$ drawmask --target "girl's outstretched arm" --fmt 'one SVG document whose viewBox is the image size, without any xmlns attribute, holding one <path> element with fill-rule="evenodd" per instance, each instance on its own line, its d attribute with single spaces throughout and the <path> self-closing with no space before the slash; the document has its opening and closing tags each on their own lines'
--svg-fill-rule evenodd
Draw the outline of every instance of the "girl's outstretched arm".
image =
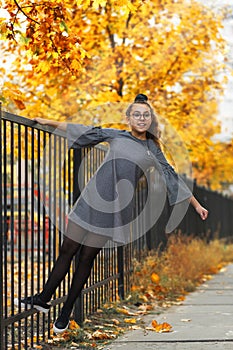
<svg viewBox="0 0 233 350">
<path fill-rule="evenodd" d="M 67 127 L 67 123 L 63 122 L 56 121 L 42 118 L 37 117 L 39 118 L 34 118 L 34 121 L 43 125 L 47 125 L 57 128 L 61 130 L 66 131 Z"/>
<path fill-rule="evenodd" d="M 200 216 L 202 220 L 206 220 L 208 216 L 208 210 L 201 206 L 201 205 L 193 195 L 190 199 L 191 206 L 192 205 L 195 209 L 196 211 Z"/>
</svg>

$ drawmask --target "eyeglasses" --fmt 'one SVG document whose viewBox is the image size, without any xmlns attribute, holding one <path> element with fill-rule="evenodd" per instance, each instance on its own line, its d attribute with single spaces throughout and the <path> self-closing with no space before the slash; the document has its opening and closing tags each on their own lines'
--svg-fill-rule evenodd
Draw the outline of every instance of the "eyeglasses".
<svg viewBox="0 0 233 350">
<path fill-rule="evenodd" d="M 144 119 L 149 119 L 151 116 L 152 115 L 148 112 L 141 113 L 139 112 L 134 112 L 132 115 L 134 119 L 138 120 L 143 116 Z"/>
</svg>

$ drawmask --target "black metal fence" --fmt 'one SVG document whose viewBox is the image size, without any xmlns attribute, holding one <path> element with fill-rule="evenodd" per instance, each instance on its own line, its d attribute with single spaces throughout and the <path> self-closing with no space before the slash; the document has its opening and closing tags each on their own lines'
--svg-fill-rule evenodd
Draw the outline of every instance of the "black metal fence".
<svg viewBox="0 0 233 350">
<path fill-rule="evenodd" d="M 106 148 L 100 145 L 92 149 L 72 150 L 68 151 L 66 138 L 64 133 L 49 127 L 41 126 L 30 120 L 6 112 L 1 116 L 0 131 L 1 142 L 0 173 L 1 184 L 0 219 L 1 234 L 0 240 L 0 349 L 29 349 L 50 336 L 50 325 L 59 312 L 60 304 L 64 301 L 71 282 L 72 270 L 75 266 L 75 258 L 70 272 L 55 294 L 53 299 L 51 311 L 46 315 L 37 312 L 33 309 L 14 306 L 14 299 L 33 295 L 40 291 L 57 257 L 63 234 L 69 209 L 80 193 L 80 181 L 86 183 L 104 159 Z M 123 298 L 130 289 L 130 275 L 133 270 L 132 261 L 134 257 L 139 258 L 146 251 L 157 247 L 162 243 L 166 244 L 166 237 L 164 233 L 168 208 L 166 207 L 161 219 L 147 234 L 127 246 L 121 247 L 115 247 L 110 243 L 97 257 L 91 275 L 76 304 L 74 314 L 77 321 L 81 322 L 87 315 L 92 313 L 105 302 L 117 300 L 118 295 Z M 196 195 L 210 210 L 210 219 L 203 224 L 191 207 L 179 227 L 183 232 L 202 235 L 211 238 L 217 233 L 220 237 L 233 236 L 233 201 L 218 194 L 199 187 L 195 185 L 194 191 Z M 145 199 L 144 183 L 142 182 L 136 192 L 135 210 L 139 210 Z M 82 176 L 78 178 L 79 165 L 84 158 L 84 164 Z M 133 229 L 138 231 L 142 230 L 143 222 L 137 222 Z"/>
<path fill-rule="evenodd" d="M 90 149 L 74 150 L 67 151 L 67 141 L 64 133 L 49 127 L 43 127 L 30 120 L 6 112 L 2 114 L 1 127 L 1 141 L 2 145 L 1 154 L 1 233 L 0 242 L 1 274 L 0 287 L 1 349 L 8 348 L 26 349 L 50 336 L 50 324 L 60 310 L 60 305 L 64 300 L 70 285 L 72 269 L 54 296 L 53 307 L 48 316 L 42 315 L 33 310 L 14 307 L 14 299 L 33 295 L 40 291 L 57 257 L 66 223 L 67 213 L 80 192 L 78 180 L 79 163 L 85 158 L 81 181 L 86 183 L 103 160 L 107 149 L 98 145 L 91 153 Z M 85 316 L 93 312 L 102 304 L 107 301 L 114 301 L 118 296 L 123 297 L 125 292 L 129 289 L 129 277 L 132 267 L 132 255 L 140 251 L 146 246 L 143 238 L 131 246 L 117 248 L 110 244 L 97 257 L 90 277 L 86 286 L 76 304 L 75 311 L 76 320 L 81 322 Z M 141 202 L 142 191 L 138 191 L 137 200 Z M 76 262 L 74 258 L 73 269 Z"/>
<path fill-rule="evenodd" d="M 195 237 L 199 237 L 204 239 L 208 242 L 214 238 L 223 239 L 227 242 L 231 242 L 233 239 L 233 199 L 216 191 L 211 191 L 204 187 L 197 185 L 196 180 L 192 184 L 190 179 L 183 177 L 183 178 L 187 185 L 191 188 L 193 193 L 203 206 L 209 210 L 208 220 L 202 222 L 191 205 L 189 207 L 183 219 L 176 228 L 175 233 L 180 232 L 183 234 L 191 235 Z M 161 249 L 165 248 L 168 236 L 164 234 L 166 225 L 172 209 L 167 203 L 165 206 L 164 211 L 156 223 L 147 236 L 147 248 L 152 249 L 157 248 L 161 245 Z"/>
</svg>

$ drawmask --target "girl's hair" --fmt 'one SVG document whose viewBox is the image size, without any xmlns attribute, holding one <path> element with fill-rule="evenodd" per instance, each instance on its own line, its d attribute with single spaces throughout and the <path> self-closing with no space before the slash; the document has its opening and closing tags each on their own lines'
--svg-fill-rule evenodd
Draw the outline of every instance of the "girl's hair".
<svg viewBox="0 0 233 350">
<path fill-rule="evenodd" d="M 153 139 L 156 144 L 160 147 L 160 142 L 159 140 L 160 136 L 160 132 L 159 127 L 158 120 L 154 111 L 148 101 L 148 97 L 144 94 L 138 94 L 135 98 L 134 102 L 128 106 L 128 107 L 126 111 L 126 116 L 129 117 L 133 106 L 135 104 L 143 104 L 148 106 L 150 110 L 151 114 L 151 117 L 152 121 L 149 129 L 147 130 L 146 135 L 147 139 Z"/>
</svg>

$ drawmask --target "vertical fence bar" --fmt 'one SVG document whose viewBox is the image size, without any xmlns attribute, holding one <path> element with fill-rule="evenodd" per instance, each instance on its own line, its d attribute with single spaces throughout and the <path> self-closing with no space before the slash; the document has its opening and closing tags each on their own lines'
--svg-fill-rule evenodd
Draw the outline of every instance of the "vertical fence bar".
<svg viewBox="0 0 233 350">
<path fill-rule="evenodd" d="M 10 204 L 11 206 L 10 211 L 11 221 L 10 219 L 11 224 L 10 247 L 10 280 L 11 282 L 10 287 L 11 309 L 11 313 L 14 314 L 14 307 L 13 303 L 14 295 L 14 265 L 15 261 L 14 250 L 14 226 L 15 222 L 14 217 L 14 208 L 15 204 L 14 195 L 15 194 L 14 187 L 14 148 L 15 144 L 14 139 L 14 128 L 15 124 L 11 122 L 10 124 L 11 128 L 10 132 L 11 142 L 10 151 L 11 149 L 10 162 Z M 15 345 L 15 330 L 13 326 L 11 326 L 11 332 L 12 342 L 13 348 Z M 7 279 L 6 282 L 7 284 Z"/>
<path fill-rule="evenodd" d="M 125 294 L 124 277 L 124 248 L 123 246 L 119 246 L 117 249 L 117 253 L 118 271 L 119 275 L 118 282 L 118 289 L 119 297 L 122 299 L 124 299 Z"/>
<path fill-rule="evenodd" d="M 80 149 L 76 149 L 74 150 L 73 171 L 73 204 L 74 204 L 80 195 L 81 191 L 80 190 L 80 184 L 78 183 L 78 179 L 80 179 L 79 171 L 81 162 L 82 160 L 82 150 Z M 74 315 L 75 321 L 81 324 L 83 321 L 83 316 L 84 312 L 83 307 L 83 295 L 82 292 L 75 303 L 74 311 Z M 75 260 L 75 268 L 77 267 L 78 263 L 78 255 L 76 255 Z"/>
<path fill-rule="evenodd" d="M 22 280 L 22 263 L 21 265 L 22 259 L 22 237 L 21 233 L 22 223 L 22 219 L 21 215 L 22 209 L 22 201 L 21 190 L 22 186 L 21 182 L 22 178 L 21 159 L 22 159 L 21 144 L 21 125 L 18 125 L 18 177 L 18 225 L 17 230 L 18 228 L 18 234 L 17 236 L 18 240 L 17 244 L 18 254 L 18 276 L 20 281 Z M 22 335 L 21 328 L 22 324 L 20 319 L 19 323 L 18 332 L 18 336 L 20 344 L 21 344 L 21 339 Z M 21 298 L 22 292 L 22 287 L 20 282 L 18 286 L 18 298 Z M 21 312 L 21 305 L 19 305 L 19 312 Z"/>
<path fill-rule="evenodd" d="M 44 286 L 46 279 L 46 244 L 45 240 L 46 226 L 46 219 L 47 191 L 46 183 L 47 181 L 47 172 L 48 166 L 46 162 L 47 161 L 46 156 L 47 158 L 47 147 L 46 149 L 47 143 L 47 133 L 43 132 L 43 147 L 42 152 L 43 156 L 43 160 L 41 165 L 43 170 L 42 193 L 43 214 L 42 215 L 42 235 L 40 245 L 40 251 L 42 247 L 42 251 L 43 252 L 42 259 L 42 270 L 43 268 L 42 275 L 42 285 Z M 45 330 L 45 314 L 42 315 L 43 330 Z M 43 332 L 43 342 L 45 339 L 45 332 Z"/>
<path fill-rule="evenodd" d="M 56 169 L 58 153 L 57 146 L 58 144 L 56 135 L 50 135 L 50 140 L 52 137 L 53 141 L 53 149 L 52 170 L 52 176 L 53 182 L 51 183 L 52 187 L 53 201 L 52 205 L 53 205 L 52 217 L 53 221 L 52 226 L 53 230 L 52 233 L 52 237 L 54 244 L 54 253 L 57 257 L 59 240 L 58 234 L 57 221 L 58 216 L 57 209 L 57 182 L 59 177 L 55 175 L 56 173 Z M 61 285 L 59 285 L 59 289 L 58 293 L 60 298 L 61 289 Z"/>
<path fill-rule="evenodd" d="M 35 169 L 34 148 L 34 140 L 35 136 L 34 129 L 31 129 L 31 134 L 30 132 L 31 140 L 31 172 L 30 181 L 31 185 L 30 202 L 30 221 L 31 243 L 31 273 L 32 279 L 31 277 L 30 295 L 34 295 L 34 276 L 35 272 L 34 268 L 35 250 L 35 218 L 34 214 L 35 206 L 34 198 L 35 194 L 34 188 L 35 174 Z M 33 332 L 34 328 L 34 318 L 32 314 L 31 319 L 31 347 L 33 347 L 34 343 L 34 336 Z"/>
<path fill-rule="evenodd" d="M 37 254 L 37 272 L 36 277 L 37 281 L 36 286 L 36 292 L 39 292 L 40 288 L 40 277 L 41 273 L 40 268 L 41 261 L 40 252 L 41 222 L 41 198 L 40 177 L 40 169 L 41 165 L 40 158 L 41 152 L 40 148 L 41 140 L 41 134 L 40 130 L 37 130 L 37 140 L 36 144 L 37 152 L 37 171 L 36 175 L 37 191 L 37 233 L 36 238 L 37 242 L 36 246 Z M 39 339 L 40 328 L 39 323 L 40 318 L 38 313 L 37 315 L 36 329 L 36 333 L 37 343 Z"/>
<path fill-rule="evenodd" d="M 46 149 L 46 135 L 47 134 L 43 133 L 43 150 L 42 148 L 43 155 L 41 167 L 42 169 L 42 179 L 41 183 L 42 189 L 42 203 L 43 207 L 42 222 L 42 235 L 40 238 L 40 244 L 39 248 L 41 249 L 42 247 L 43 252 L 45 249 L 44 240 L 45 224 L 46 210 L 44 206 L 44 205 L 46 202 L 46 176 L 47 172 L 46 165 L 46 153 L 45 155 Z M 42 263 L 43 270 L 42 273 L 42 285 L 46 284 L 45 283 L 46 276 L 45 273 L 45 255 L 43 254 L 41 263 Z"/>
<path fill-rule="evenodd" d="M 6 147 L 7 141 L 7 130 L 6 121 L 3 120 L 1 126 L 2 128 L 3 140 L 2 144 L 4 145 L 3 150 L 4 150 L 3 157 L 3 171 L 4 169 L 3 178 L 3 186 L 4 194 L 3 198 L 4 210 L 3 216 L 4 214 L 4 221 L 7 220 L 6 229 L 6 231 L 4 231 L 4 237 L 3 241 L 4 245 L 4 251 L 3 260 L 4 264 L 3 273 L 3 282 L 4 286 L 3 291 L 4 296 L 3 303 L 3 312 L 6 319 L 8 314 L 7 309 L 7 287 L 6 280 L 8 275 L 7 272 L 7 264 L 6 264 L 9 245 L 9 239 L 10 221 L 10 217 L 9 194 L 8 186 L 7 171 L 7 151 Z M 5 344 L 7 344 L 8 338 L 7 326 L 6 328 L 5 326 L 4 339 Z"/>
<path fill-rule="evenodd" d="M 25 173 L 24 188 L 24 203 L 23 201 L 24 212 L 23 219 L 25 223 L 25 238 L 24 242 L 25 246 L 24 260 L 25 268 L 24 272 L 25 286 L 25 296 L 29 295 L 28 294 L 28 289 L 29 283 L 27 273 L 28 275 L 29 259 L 29 250 L 28 252 L 29 244 L 29 235 L 28 216 L 28 212 L 29 208 L 28 197 L 29 192 L 28 183 L 28 155 L 29 157 L 28 150 L 29 141 L 28 138 L 28 129 L 29 128 L 25 127 L 25 162 L 24 169 Z M 28 331 L 28 318 L 26 318 L 25 323 L 24 331 L 25 339 L 25 344 L 27 347 Z M 18 191 L 22 190 L 18 188 Z"/>
<path fill-rule="evenodd" d="M 69 210 L 73 202 L 73 183 L 72 178 L 73 180 L 72 173 L 72 169 L 74 165 L 72 154 L 74 153 L 72 151 L 68 149 L 67 170 L 67 180 L 68 186 L 67 184 L 68 194 L 68 210 Z M 70 286 L 71 280 L 70 272 L 69 270 L 67 281 L 68 287 Z M 66 185 L 63 186 L 66 188 Z M 67 147 L 68 148 L 68 144 Z"/>
<path fill-rule="evenodd" d="M 57 186 L 57 181 L 58 177 L 56 175 L 55 177 L 56 171 L 56 165 L 58 153 L 57 150 L 57 135 L 53 135 L 49 138 L 52 139 L 53 150 L 51 162 L 51 192 L 51 196 L 50 194 L 51 200 L 49 208 L 52 204 L 53 207 L 51 213 L 52 217 L 52 221 L 51 226 L 52 230 L 51 235 L 52 233 L 53 247 L 53 253 L 56 257 L 58 253 L 59 243 L 59 241 L 57 229 L 57 190 L 56 192 Z M 61 294 L 61 283 L 58 288 L 58 295 L 60 298 Z M 53 202 L 52 200 L 53 197 Z"/>
<path fill-rule="evenodd" d="M 47 188 L 46 192 L 48 192 L 48 202 L 49 202 L 47 215 L 50 224 L 49 225 L 48 247 L 48 253 L 49 251 L 48 258 L 48 273 L 50 273 L 51 261 L 53 258 L 55 262 L 56 254 L 56 244 L 55 240 L 52 239 L 51 232 L 51 227 L 53 222 L 52 217 L 52 205 L 53 201 L 52 190 L 52 159 L 54 159 L 54 153 L 52 156 L 52 141 L 53 137 L 50 137 L 48 141 L 46 142 L 49 142 L 49 147 L 48 151 L 44 147 L 44 157 L 46 158 L 47 168 L 48 166 L 47 177 Z M 52 254 L 54 256 L 51 256 L 51 252 Z M 45 234 L 47 234 L 46 231 Z"/>
<path fill-rule="evenodd" d="M 3 229 L 5 224 L 2 219 L 3 209 L 3 205 L 2 200 L 3 196 L 2 189 L 2 148 L 1 146 L 0 157 L 0 207 L 0 348 L 2 349 L 4 348 L 3 335 L 4 335 L 3 328 L 3 245 L 3 237 L 5 230 Z M 0 104 L 0 139 L 2 145 L 2 110 L 1 101 Z"/>
</svg>

